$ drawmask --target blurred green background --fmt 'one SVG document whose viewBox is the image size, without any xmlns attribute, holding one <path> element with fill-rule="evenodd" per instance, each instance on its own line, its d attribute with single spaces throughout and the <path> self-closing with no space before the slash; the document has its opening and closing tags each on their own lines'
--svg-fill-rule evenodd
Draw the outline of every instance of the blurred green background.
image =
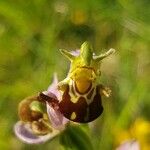
<svg viewBox="0 0 150 150">
<path fill-rule="evenodd" d="M 89 40 L 92 44 L 96 53 L 98 54 L 110 48 L 116 48 L 116 54 L 104 60 L 102 66 L 102 75 L 100 80 L 104 85 L 109 86 L 112 90 L 112 95 L 110 99 L 103 98 L 104 111 L 103 115 L 91 124 L 90 129 L 86 131 L 90 137 L 95 148 L 101 150 L 110 150 L 115 148 L 119 143 L 117 141 L 118 133 L 121 133 L 120 130 L 128 131 L 130 127 L 134 126 L 135 121 L 140 118 L 148 124 L 150 120 L 150 52 L 149 48 L 150 36 L 150 30 L 149 25 L 150 21 L 149 0 L 94 0 L 71 0 L 67 1 L 63 0 L 32 0 L 28 1 L 22 0 L 0 0 L 0 149 L 7 150 L 38 150 L 47 149 L 60 150 L 60 146 L 58 138 L 44 144 L 35 146 L 24 144 L 15 137 L 13 130 L 13 126 L 18 119 L 17 112 L 17 107 L 19 103 L 23 98 L 37 93 L 46 89 L 52 80 L 53 72 L 57 72 L 60 80 L 64 79 L 69 68 L 69 63 L 59 52 L 60 48 L 71 50 L 78 49 L 85 40 Z M 132 137 L 136 137 L 136 130 Z"/>
</svg>

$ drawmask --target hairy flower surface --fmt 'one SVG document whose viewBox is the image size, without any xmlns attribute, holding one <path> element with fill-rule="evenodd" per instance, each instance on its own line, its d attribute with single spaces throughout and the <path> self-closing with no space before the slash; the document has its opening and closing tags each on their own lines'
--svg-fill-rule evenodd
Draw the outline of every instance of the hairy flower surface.
<svg viewBox="0 0 150 150">
<path fill-rule="evenodd" d="M 52 83 L 47 90 L 39 93 L 38 95 L 26 98 L 20 102 L 18 112 L 20 121 L 16 123 L 15 128 L 14 126 L 15 133 L 19 139 L 20 139 L 24 142 L 31 144 L 35 144 L 42 143 L 46 141 L 51 139 L 66 129 L 66 125 L 70 122 L 81 123 L 87 123 L 92 121 L 99 117 L 103 113 L 103 108 L 101 100 L 102 95 L 109 97 L 110 93 L 110 90 L 102 85 L 98 82 L 98 78 L 100 75 L 100 68 L 101 60 L 115 52 L 115 50 L 111 49 L 105 53 L 101 54 L 97 56 L 93 53 L 93 50 L 91 46 L 88 42 L 84 42 L 81 46 L 80 50 L 69 52 L 65 50 L 61 50 L 61 53 L 71 61 L 70 69 L 68 74 L 66 78 L 62 81 L 58 83 L 57 75 L 54 73 L 54 78 Z"/>
</svg>

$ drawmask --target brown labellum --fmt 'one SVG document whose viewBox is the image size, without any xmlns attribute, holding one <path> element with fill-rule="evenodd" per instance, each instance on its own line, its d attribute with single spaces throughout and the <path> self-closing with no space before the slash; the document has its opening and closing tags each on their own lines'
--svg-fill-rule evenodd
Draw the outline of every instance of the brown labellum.
<svg viewBox="0 0 150 150">
<path fill-rule="evenodd" d="M 71 100 L 71 97 L 69 93 L 69 84 L 68 87 L 64 93 L 62 99 L 59 104 L 59 108 L 61 112 L 66 118 L 75 122 L 84 123 L 90 122 L 94 120 L 99 117 L 102 113 L 103 112 L 103 108 L 101 102 L 101 95 L 99 93 L 99 86 L 95 87 L 96 88 L 96 92 L 93 99 L 90 104 L 87 104 L 86 99 L 85 97 L 81 96 L 79 96 L 78 101 L 75 103 L 74 104 Z M 93 92 L 93 89 L 92 90 Z M 91 98 L 91 95 L 90 96 Z"/>
</svg>

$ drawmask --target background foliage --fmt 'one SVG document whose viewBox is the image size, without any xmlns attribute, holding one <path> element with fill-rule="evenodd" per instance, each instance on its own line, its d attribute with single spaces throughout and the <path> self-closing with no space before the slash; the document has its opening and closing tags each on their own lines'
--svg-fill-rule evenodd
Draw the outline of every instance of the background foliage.
<svg viewBox="0 0 150 150">
<path fill-rule="evenodd" d="M 8 150 L 11 149 L 17 150 L 34 149 L 38 150 L 45 149 L 61 149 L 58 138 L 57 138 L 48 143 L 36 146 L 24 144 L 17 139 L 13 132 L 13 126 L 18 119 L 17 112 L 17 107 L 20 100 L 27 96 L 35 94 L 46 89 L 51 81 L 53 72 L 57 72 L 60 80 L 64 79 L 69 67 L 69 62 L 61 56 L 58 49 L 62 48 L 71 50 L 78 49 L 85 40 L 89 40 L 92 44 L 97 54 L 112 47 L 116 49 L 116 54 L 103 61 L 102 68 L 102 76 L 100 81 L 111 88 L 113 92 L 111 98 L 107 99 L 103 98 L 104 111 L 103 115 L 90 125 L 90 129 L 85 130 L 91 138 L 91 141 L 97 149 L 109 150 L 113 149 L 119 144 L 118 140 L 120 131 L 124 130 L 128 131 L 130 127 L 134 126 L 135 121 L 139 118 L 149 121 L 150 113 L 150 82 L 149 78 L 150 74 L 150 57 L 149 44 L 150 40 L 149 31 L 149 23 L 150 19 L 149 4 L 149 0 L 93 0 L 72 0 L 68 1 L 62 0 L 32 0 L 28 1 L 18 0 L 0 0 L 0 149 Z M 136 131 L 132 134 L 136 136 Z"/>
</svg>

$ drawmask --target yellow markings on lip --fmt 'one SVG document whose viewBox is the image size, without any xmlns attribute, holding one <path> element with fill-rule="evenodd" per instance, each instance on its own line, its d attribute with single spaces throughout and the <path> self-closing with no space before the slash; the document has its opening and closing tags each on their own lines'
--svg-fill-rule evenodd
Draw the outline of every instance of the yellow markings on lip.
<svg viewBox="0 0 150 150">
<path fill-rule="evenodd" d="M 87 80 L 83 79 L 81 80 L 79 80 L 75 81 L 76 87 L 79 92 L 83 94 L 84 93 L 88 92 L 88 88 L 89 90 L 91 86 L 91 82 Z"/>
<path fill-rule="evenodd" d="M 74 112 L 72 112 L 70 119 L 72 120 L 76 119 L 76 113 Z"/>
</svg>

